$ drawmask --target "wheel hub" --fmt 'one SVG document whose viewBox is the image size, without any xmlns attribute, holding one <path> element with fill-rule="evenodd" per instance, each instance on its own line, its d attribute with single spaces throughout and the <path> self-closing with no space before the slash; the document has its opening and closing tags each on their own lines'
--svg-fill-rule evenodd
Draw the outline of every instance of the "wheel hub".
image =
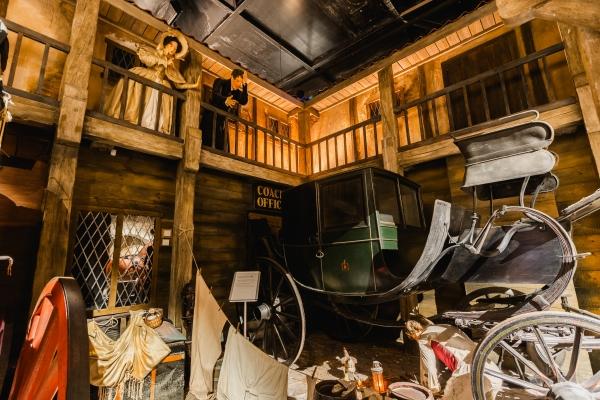
<svg viewBox="0 0 600 400">
<path fill-rule="evenodd" d="M 259 320 L 270 320 L 272 315 L 271 308 L 268 304 L 264 303 L 261 303 L 255 310 L 255 317 Z"/>
</svg>

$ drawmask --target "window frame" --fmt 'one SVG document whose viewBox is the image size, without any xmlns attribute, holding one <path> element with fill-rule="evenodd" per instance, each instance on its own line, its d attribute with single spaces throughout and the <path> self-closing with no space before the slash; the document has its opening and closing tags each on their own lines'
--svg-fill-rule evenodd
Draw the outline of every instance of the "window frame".
<svg viewBox="0 0 600 400">
<path fill-rule="evenodd" d="M 112 262 L 112 266 L 119 264 L 119 260 L 122 249 L 122 221 L 126 215 L 148 217 L 154 218 L 154 233 L 151 277 L 147 303 L 142 303 L 124 306 L 115 306 L 119 295 L 115 295 L 115 304 L 111 304 L 111 298 L 110 294 L 112 290 L 117 290 L 119 273 L 111 273 L 110 279 L 108 283 L 109 292 L 109 296 L 106 308 L 98 308 L 88 309 L 86 304 L 86 309 L 89 317 L 95 317 L 120 313 L 147 308 L 156 303 L 157 296 L 158 268 L 160 249 L 162 242 L 162 220 L 163 216 L 159 213 L 120 208 L 89 206 L 77 206 L 72 209 L 71 216 L 69 237 L 68 256 L 69 261 L 66 268 L 66 275 L 73 276 L 72 272 L 75 254 L 74 254 L 78 220 L 79 214 L 82 212 L 103 213 L 116 214 L 117 218 L 116 229 L 121 222 L 121 229 L 120 234 L 116 232 L 115 237 Z M 116 248 L 119 243 L 119 249 Z"/>
</svg>

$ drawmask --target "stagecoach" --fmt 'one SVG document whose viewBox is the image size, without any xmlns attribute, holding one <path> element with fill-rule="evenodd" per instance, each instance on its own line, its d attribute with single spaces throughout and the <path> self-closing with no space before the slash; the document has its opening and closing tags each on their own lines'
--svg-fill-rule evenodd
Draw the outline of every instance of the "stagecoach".
<svg viewBox="0 0 600 400">
<path fill-rule="evenodd" d="M 474 356 L 473 389 L 478 399 L 484 399 L 484 376 L 499 381 L 508 389 L 518 388 L 536 394 L 560 390 L 554 383 L 574 380 L 582 351 L 600 348 L 600 322 L 595 316 L 578 313 L 538 312 L 548 308 L 560 298 L 573 276 L 579 257 L 571 236 L 572 224 L 600 208 L 600 190 L 563 210 L 556 219 L 535 208 L 539 193 L 554 192 L 560 183 L 552 171 L 558 157 L 547 149 L 554 137 L 552 126 L 536 119 L 475 136 L 454 138 L 465 159 L 464 191 L 472 197 L 472 207 L 468 209 L 436 199 L 429 221 L 425 218 L 419 185 L 401 176 L 378 168 L 364 168 L 309 182 L 284 192 L 282 229 L 278 240 L 267 234 L 258 236 L 262 251 L 255 263 L 262 272 L 260 296 L 248 325 L 251 340 L 269 354 L 290 364 L 297 360 L 304 344 L 305 324 L 304 300 L 324 302 L 342 319 L 367 326 L 401 327 L 404 322 L 381 311 L 410 295 L 465 284 L 478 288 L 465 296 L 456 309 L 437 316 L 467 328 L 477 327 L 487 333 Z M 594 376 L 577 387 L 590 392 L 600 378 Z M 483 221 L 478 212 L 481 200 L 490 204 L 489 215 Z M 516 284 L 530 289 L 522 291 L 510 288 Z M 254 233 L 267 230 L 254 227 Z"/>
</svg>

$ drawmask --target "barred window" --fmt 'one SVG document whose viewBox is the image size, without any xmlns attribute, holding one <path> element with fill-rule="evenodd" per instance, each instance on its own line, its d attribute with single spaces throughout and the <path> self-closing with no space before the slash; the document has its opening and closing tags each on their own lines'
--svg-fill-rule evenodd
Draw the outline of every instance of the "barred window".
<svg viewBox="0 0 600 400">
<path fill-rule="evenodd" d="M 268 117 L 267 119 L 268 129 L 274 132 L 279 133 L 279 127 L 280 121 L 272 117 Z"/>
<path fill-rule="evenodd" d="M 149 303 L 154 270 L 153 266 L 157 256 L 157 248 L 155 244 L 155 229 L 159 218 L 152 216 L 136 215 L 98 211 L 81 210 L 77 214 L 77 223 L 75 231 L 71 267 L 71 273 L 78 282 L 88 310 L 103 310 Z M 118 268 L 112 267 L 118 264 Z"/>
<path fill-rule="evenodd" d="M 280 123 L 279 125 L 280 129 L 279 133 L 284 136 L 287 137 L 291 136 L 290 135 L 290 128 L 289 124 L 284 123 Z"/>
<path fill-rule="evenodd" d="M 381 101 L 377 100 L 367 104 L 367 114 L 369 119 L 371 119 L 380 116 L 380 102 Z"/>
</svg>

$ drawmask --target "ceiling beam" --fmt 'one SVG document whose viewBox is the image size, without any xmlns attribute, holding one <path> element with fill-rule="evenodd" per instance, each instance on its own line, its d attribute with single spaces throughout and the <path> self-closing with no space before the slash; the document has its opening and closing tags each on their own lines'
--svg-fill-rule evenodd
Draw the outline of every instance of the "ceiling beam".
<svg viewBox="0 0 600 400">
<path fill-rule="evenodd" d="M 332 62 L 336 61 L 338 57 L 346 54 L 353 49 L 360 48 L 360 44 L 369 41 L 377 41 L 379 36 L 385 35 L 387 36 L 400 34 L 407 29 L 411 27 L 416 27 L 422 29 L 427 33 L 431 32 L 432 28 L 422 24 L 419 22 L 431 14 L 455 3 L 455 0 L 448 0 L 439 2 L 413 19 L 406 21 L 403 17 L 409 14 L 431 2 L 431 0 L 424 0 L 419 3 L 398 14 L 397 18 L 387 23 L 380 26 L 375 29 L 360 36 L 342 48 L 335 50 L 320 58 L 317 62 L 313 64 L 313 68 L 320 68 Z M 276 83 L 279 87 L 286 88 L 293 86 L 299 85 L 311 78 L 310 74 L 304 73 L 297 73 Z"/>
<path fill-rule="evenodd" d="M 360 71 L 349 78 L 333 86 L 319 94 L 309 101 L 304 104 L 307 106 L 311 106 L 344 88 L 371 74 L 380 70 L 385 67 L 394 63 L 409 55 L 414 53 L 463 28 L 482 18 L 483 16 L 491 14 L 497 10 L 495 1 L 492 1 L 472 12 L 453 22 L 448 24 L 425 37 L 401 49 L 396 51 L 389 56 Z"/>
<path fill-rule="evenodd" d="M 220 5 L 230 13 L 207 37 L 202 40 L 207 41 L 216 36 L 221 35 L 226 27 L 238 16 L 242 18 L 252 26 L 260 36 L 276 47 L 283 51 L 298 62 L 306 70 L 314 74 L 320 74 L 311 64 L 311 60 L 307 59 L 304 54 L 280 37 L 254 18 L 248 13 L 243 12 L 247 9 L 250 0 L 245 0 L 232 11 L 228 6 L 224 4 L 224 0 L 216 0 L 216 4 Z M 330 78 L 325 78 L 331 82 L 334 81 Z"/>
</svg>

